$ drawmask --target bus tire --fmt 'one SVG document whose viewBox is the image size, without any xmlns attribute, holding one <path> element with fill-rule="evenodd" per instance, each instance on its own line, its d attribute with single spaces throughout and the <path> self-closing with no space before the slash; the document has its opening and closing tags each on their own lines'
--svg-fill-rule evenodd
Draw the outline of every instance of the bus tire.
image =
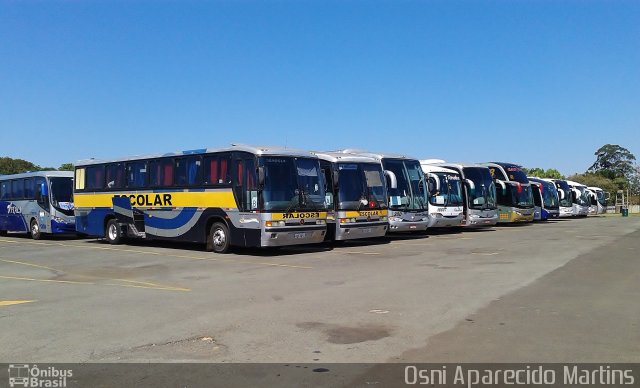
<svg viewBox="0 0 640 388">
<path fill-rule="evenodd" d="M 105 231 L 105 238 L 110 244 L 115 245 L 120 244 L 122 240 L 122 232 L 119 224 L 116 219 L 110 219 L 107 223 Z"/>
<path fill-rule="evenodd" d="M 207 241 L 207 250 L 212 251 L 216 253 L 228 253 L 230 246 L 230 240 L 229 229 L 224 223 L 220 222 L 215 222 L 211 227 L 208 234 Z"/>
<path fill-rule="evenodd" d="M 32 218 L 30 225 L 30 234 L 33 240 L 40 240 L 42 236 L 40 230 L 37 220 L 33 219 Z"/>
</svg>

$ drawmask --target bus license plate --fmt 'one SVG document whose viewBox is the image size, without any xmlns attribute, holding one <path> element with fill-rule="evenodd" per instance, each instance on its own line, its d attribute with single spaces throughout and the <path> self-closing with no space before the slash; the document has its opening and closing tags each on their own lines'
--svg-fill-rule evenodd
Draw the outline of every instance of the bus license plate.
<svg viewBox="0 0 640 388">
<path fill-rule="evenodd" d="M 415 229 L 418 227 L 415 225 L 410 225 L 410 227 L 409 225 L 410 229 Z"/>
<path fill-rule="evenodd" d="M 302 233 L 295 233 L 294 236 L 295 239 L 300 239 L 305 238 L 306 234 L 305 232 L 300 232 Z"/>
<path fill-rule="evenodd" d="M 364 228 L 363 230 L 362 228 L 362 233 L 366 233 L 365 234 L 373 232 L 372 231 L 372 229 L 370 228 Z"/>
</svg>

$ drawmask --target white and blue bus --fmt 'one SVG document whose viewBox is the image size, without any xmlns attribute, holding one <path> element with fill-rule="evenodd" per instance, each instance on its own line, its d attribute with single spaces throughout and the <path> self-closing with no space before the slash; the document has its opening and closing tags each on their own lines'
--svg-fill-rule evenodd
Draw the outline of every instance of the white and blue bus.
<svg viewBox="0 0 640 388">
<path fill-rule="evenodd" d="M 534 220 L 543 221 L 554 218 L 558 218 L 560 213 L 560 195 L 556 187 L 552 182 L 536 177 L 527 177 L 527 178 L 531 184 L 534 202 Z"/>
<path fill-rule="evenodd" d="M 445 162 L 443 160 L 430 160 L 421 160 L 421 167 L 427 180 L 429 196 L 429 202 L 428 202 L 430 218 L 429 228 L 450 227 L 461 227 L 464 223 L 464 206 L 463 189 L 461 175 L 458 171 L 439 166 L 433 164 Z"/>
<path fill-rule="evenodd" d="M 63 171 L 40 171 L 0 176 L 0 235 L 5 235 L 9 232 L 28 232 L 33 239 L 39 239 L 45 234 L 75 234 L 75 226 L 73 192 L 73 172 Z"/>
<path fill-rule="evenodd" d="M 172 240 L 205 243 L 208 250 L 224 254 L 231 246 L 252 247 L 281 246 L 323 242 L 326 232 L 325 183 L 317 157 L 309 152 L 277 148 L 234 145 L 221 149 L 206 149 L 105 161 L 91 160 L 77 163 L 75 171 L 76 228 L 78 232 L 92 236 L 103 237 L 112 244 L 120 243 L 123 237 Z"/>
</svg>

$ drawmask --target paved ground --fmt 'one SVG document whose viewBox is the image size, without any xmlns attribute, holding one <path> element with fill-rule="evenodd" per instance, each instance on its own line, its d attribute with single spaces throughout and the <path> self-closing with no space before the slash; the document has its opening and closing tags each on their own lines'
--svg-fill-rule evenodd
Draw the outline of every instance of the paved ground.
<svg viewBox="0 0 640 388">
<path fill-rule="evenodd" d="M 243 250 L 226 256 L 203 252 L 201 247 L 150 242 L 113 246 L 94 240 L 33 240 L 16 236 L 0 237 L 0 362 L 198 361 L 225 362 L 307 362 L 311 363 L 409 361 L 536 361 L 540 362 L 617 361 L 639 362 L 640 305 L 639 218 L 597 217 L 459 233 L 385 239 L 372 245 L 348 244 L 338 247 L 297 247 L 275 251 Z"/>
</svg>

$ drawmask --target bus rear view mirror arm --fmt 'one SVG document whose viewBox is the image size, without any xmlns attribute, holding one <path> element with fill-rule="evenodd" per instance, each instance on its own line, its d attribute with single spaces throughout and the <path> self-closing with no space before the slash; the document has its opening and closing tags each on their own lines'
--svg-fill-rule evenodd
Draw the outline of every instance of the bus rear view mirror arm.
<svg viewBox="0 0 640 388">
<path fill-rule="evenodd" d="M 384 173 L 389 179 L 390 188 L 392 189 L 396 189 L 397 187 L 397 180 L 396 176 L 392 171 L 388 170 L 384 170 Z"/>
<path fill-rule="evenodd" d="M 505 182 L 499 179 L 496 179 L 496 183 L 501 186 L 503 195 L 506 195 L 506 186 Z"/>
</svg>

